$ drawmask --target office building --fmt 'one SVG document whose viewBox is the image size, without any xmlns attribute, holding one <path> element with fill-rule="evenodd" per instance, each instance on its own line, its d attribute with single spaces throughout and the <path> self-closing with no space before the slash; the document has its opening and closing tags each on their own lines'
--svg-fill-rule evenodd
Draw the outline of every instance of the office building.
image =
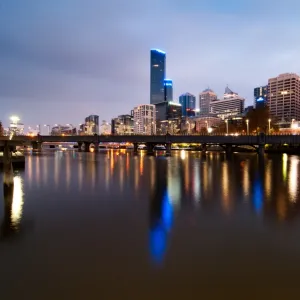
<svg viewBox="0 0 300 300">
<path fill-rule="evenodd" d="M 179 103 L 181 104 L 182 108 L 182 116 L 187 117 L 195 116 L 196 104 L 196 97 L 193 95 L 189 93 L 184 93 L 186 94 L 182 94 L 179 98 Z"/>
<path fill-rule="evenodd" d="M 150 104 L 154 104 L 159 103 L 165 101 L 165 89 L 164 82 L 166 75 L 166 53 L 158 49 L 152 49 L 150 52 Z"/>
<path fill-rule="evenodd" d="M 158 121 L 162 121 L 174 119 L 181 119 L 182 113 L 182 108 L 181 104 L 173 102 L 163 102 L 155 105 L 156 107 L 156 120 Z"/>
<path fill-rule="evenodd" d="M 156 109 L 155 105 L 149 104 L 145 105 L 140 105 L 134 108 L 133 114 L 134 118 L 134 133 L 138 134 L 142 134 L 151 135 L 156 133 Z"/>
<path fill-rule="evenodd" d="M 164 91 L 165 99 L 163 99 L 167 102 L 173 101 L 173 81 L 170 79 L 164 79 Z"/>
<path fill-rule="evenodd" d="M 100 135 L 107 135 L 111 134 L 111 125 L 107 122 L 104 120 L 103 120 L 101 125 L 99 127 L 99 131 Z"/>
<path fill-rule="evenodd" d="M 85 118 L 84 129 L 84 134 L 89 135 L 99 134 L 99 116 L 97 115 L 91 115 Z"/>
<path fill-rule="evenodd" d="M 209 89 L 205 89 L 199 96 L 199 100 L 200 116 L 208 116 L 210 112 L 210 104 L 215 101 L 217 100 L 217 96 L 214 91 L 208 88 Z"/>
<path fill-rule="evenodd" d="M 134 132 L 134 121 L 133 112 L 130 114 L 119 115 L 117 118 L 113 118 L 111 121 L 111 134 L 116 135 L 129 134 L 133 134 Z"/>
<path fill-rule="evenodd" d="M 262 87 L 258 87 L 254 88 L 254 107 L 258 109 L 258 108 L 262 108 L 266 106 L 267 104 L 268 86 L 260 86 Z"/>
<path fill-rule="evenodd" d="M 223 120 L 232 118 L 234 116 L 242 114 L 244 111 L 244 105 L 245 99 L 241 97 L 236 93 L 231 90 L 227 87 L 226 87 L 223 99 L 214 101 L 213 100 L 210 104 L 210 113 L 214 114 L 219 118 Z"/>
<path fill-rule="evenodd" d="M 51 131 L 51 135 L 56 136 L 67 136 L 76 135 L 77 130 L 76 129 L 76 128 L 71 125 L 59 125 L 59 124 L 52 127 Z"/>
<path fill-rule="evenodd" d="M 270 111 L 270 115 L 280 121 L 292 122 L 294 120 L 300 120 L 300 76 L 294 73 L 285 73 L 273 78 L 268 79 L 268 104 Z"/>
</svg>

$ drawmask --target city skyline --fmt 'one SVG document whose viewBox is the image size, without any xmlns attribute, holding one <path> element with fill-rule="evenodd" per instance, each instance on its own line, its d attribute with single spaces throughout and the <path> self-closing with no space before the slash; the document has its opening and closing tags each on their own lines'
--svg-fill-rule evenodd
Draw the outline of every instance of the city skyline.
<svg viewBox="0 0 300 300">
<path fill-rule="evenodd" d="M 300 63 L 297 58 L 300 50 L 300 43 L 295 39 L 299 22 L 297 12 L 300 5 L 299 1 L 287 0 L 284 6 L 277 7 L 276 3 L 267 0 L 261 1 L 252 0 L 242 4 L 237 1 L 230 1 L 225 4 L 221 1 L 189 1 L 188 5 L 181 1 L 153 1 L 149 2 L 131 1 L 125 6 L 118 0 L 107 2 L 92 0 L 87 2 L 62 0 L 45 3 L 36 0 L 20 1 L 2 1 L 0 8 L 0 89 L 1 113 L 0 120 L 7 126 L 10 115 L 18 115 L 23 123 L 28 124 L 82 123 L 84 117 L 91 114 L 98 114 L 101 120 L 127 113 L 135 106 L 149 103 L 150 83 L 149 64 L 149 51 L 152 47 L 161 49 L 167 53 L 167 73 L 174 81 L 174 99 L 177 103 L 179 95 L 188 92 L 197 96 L 209 85 L 220 97 L 227 85 L 246 99 L 246 105 L 253 105 L 253 88 L 267 84 L 269 79 L 283 73 L 300 73 Z M 278 41 L 278 36 L 280 32 L 284 33 Z M 160 30 L 168 34 L 158 34 Z M 271 39 L 277 43 L 270 43 Z"/>
</svg>

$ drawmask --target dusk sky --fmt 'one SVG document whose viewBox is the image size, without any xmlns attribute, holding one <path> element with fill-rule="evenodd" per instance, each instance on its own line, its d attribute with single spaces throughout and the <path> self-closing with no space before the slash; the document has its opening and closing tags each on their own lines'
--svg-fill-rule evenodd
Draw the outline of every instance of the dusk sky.
<svg viewBox="0 0 300 300">
<path fill-rule="evenodd" d="M 269 77 L 288 72 L 300 73 L 300 0 L 294 0 L 150 0 L 0 0 L 0 119 L 7 126 L 9 122 L 9 116 L 17 114 L 26 125 L 40 124 L 71 123 L 78 126 L 89 114 L 98 114 L 101 120 L 109 120 L 116 115 L 128 113 L 135 105 L 149 103 L 150 48 L 159 48 L 167 52 L 167 77 L 174 80 L 174 99 L 178 102 L 178 96 L 187 91 L 197 96 L 198 107 L 198 93 L 209 86 L 221 97 L 227 84 L 231 89 L 247 99 L 246 105 L 253 104 L 253 87 L 266 84 Z"/>
</svg>

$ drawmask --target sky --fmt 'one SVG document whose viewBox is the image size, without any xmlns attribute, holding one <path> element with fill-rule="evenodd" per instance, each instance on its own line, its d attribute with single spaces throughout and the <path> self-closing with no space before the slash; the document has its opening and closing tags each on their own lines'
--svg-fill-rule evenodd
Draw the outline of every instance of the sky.
<svg viewBox="0 0 300 300">
<path fill-rule="evenodd" d="M 76 126 L 84 121 L 85 117 L 91 114 L 98 114 L 101 120 L 109 120 L 117 115 L 129 113 L 135 105 L 150 103 L 150 48 L 159 48 L 167 52 L 167 77 L 173 79 L 174 91 L 174 100 L 178 101 L 179 94 L 189 92 L 197 96 L 208 86 L 221 97 L 227 84 L 234 91 L 246 98 L 246 105 L 251 105 L 253 101 L 253 87 L 267 84 L 268 78 L 287 72 L 300 73 L 300 40 L 299 36 L 300 20 L 300 0 L 294 0 L 197 0 L 0 0 L 0 119 L 7 126 L 11 115 L 18 115 L 23 123 L 29 126 L 40 124 L 70 123 Z"/>
</svg>

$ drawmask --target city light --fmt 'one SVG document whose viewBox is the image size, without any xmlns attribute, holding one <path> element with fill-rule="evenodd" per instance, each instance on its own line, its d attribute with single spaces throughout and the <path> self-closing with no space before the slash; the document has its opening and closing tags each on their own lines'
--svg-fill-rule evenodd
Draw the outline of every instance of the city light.
<svg viewBox="0 0 300 300">
<path fill-rule="evenodd" d="M 21 119 L 17 116 L 11 116 L 10 119 L 14 124 L 18 123 L 20 120 Z"/>
</svg>

